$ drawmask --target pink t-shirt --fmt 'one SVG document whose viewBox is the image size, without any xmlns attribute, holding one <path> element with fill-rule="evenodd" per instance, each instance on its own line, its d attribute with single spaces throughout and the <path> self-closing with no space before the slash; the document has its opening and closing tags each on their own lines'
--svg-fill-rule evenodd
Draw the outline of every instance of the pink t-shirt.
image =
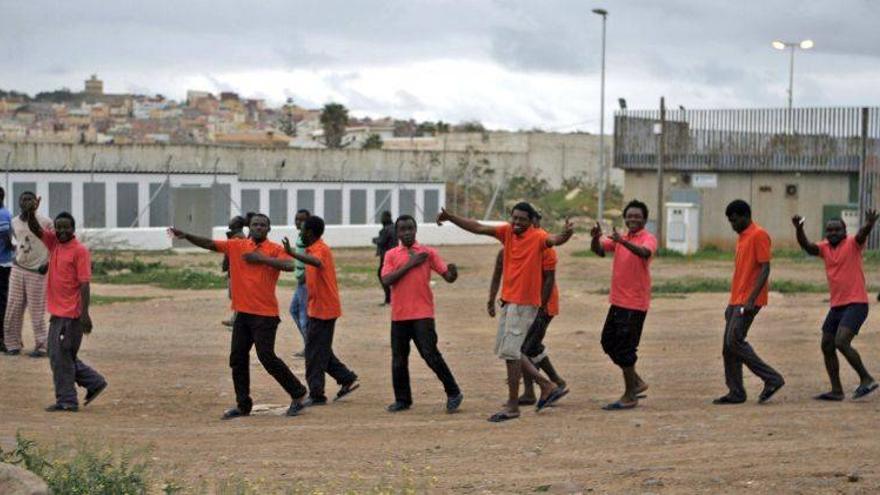
<svg viewBox="0 0 880 495">
<path fill-rule="evenodd" d="M 391 286 L 391 303 L 392 321 L 401 321 L 434 318 L 434 309 L 433 294 L 430 286 L 431 270 L 442 275 L 448 271 L 447 265 L 433 248 L 428 247 L 415 243 L 411 249 L 414 253 L 428 252 L 428 259 L 423 263 L 411 269 Z M 386 276 L 406 264 L 409 258 L 409 249 L 402 244 L 386 252 L 381 276 Z"/>
<path fill-rule="evenodd" d="M 850 235 L 840 242 L 837 247 L 832 247 L 828 241 L 824 240 L 817 243 L 819 250 L 819 256 L 824 259 L 830 294 L 830 306 L 835 307 L 855 303 L 868 303 L 868 296 L 866 290 L 866 285 L 862 263 L 862 252 L 864 247 L 856 241 L 855 236 Z"/>
<path fill-rule="evenodd" d="M 619 246 L 609 238 L 605 237 L 601 241 L 603 249 L 607 252 L 614 252 L 610 298 L 610 304 L 623 308 L 640 311 L 647 311 L 650 305 L 651 291 L 651 279 L 649 267 L 657 246 L 656 238 L 644 228 L 634 234 L 628 232 L 621 237 L 633 244 L 647 248 L 653 255 L 647 259 L 641 258 L 623 246 Z"/>
<path fill-rule="evenodd" d="M 50 230 L 43 230 L 42 241 L 49 253 L 49 268 L 47 277 L 46 300 L 47 311 L 54 316 L 75 319 L 80 317 L 82 312 L 80 289 L 81 285 L 90 282 L 91 276 L 91 269 L 90 254 L 87 248 L 75 238 L 65 243 L 59 242 L 54 232 Z"/>
</svg>

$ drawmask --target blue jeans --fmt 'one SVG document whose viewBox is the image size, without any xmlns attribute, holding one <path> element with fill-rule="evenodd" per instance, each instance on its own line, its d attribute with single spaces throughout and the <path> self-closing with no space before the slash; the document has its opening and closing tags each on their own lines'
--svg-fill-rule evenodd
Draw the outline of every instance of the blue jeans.
<svg viewBox="0 0 880 495">
<path fill-rule="evenodd" d="M 308 317 L 307 312 L 308 292 L 307 294 L 306 284 L 298 284 L 298 285 L 291 303 L 289 311 L 303 339 L 304 345 L 307 340 Z"/>
</svg>

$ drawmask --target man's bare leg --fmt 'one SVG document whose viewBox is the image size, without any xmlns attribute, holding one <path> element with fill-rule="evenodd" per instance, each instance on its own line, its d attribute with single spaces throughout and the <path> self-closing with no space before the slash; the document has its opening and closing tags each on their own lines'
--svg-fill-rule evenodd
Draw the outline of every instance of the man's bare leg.
<svg viewBox="0 0 880 495">
<path fill-rule="evenodd" d="M 625 385 L 625 390 L 619 401 L 623 405 L 630 405 L 638 403 L 637 391 L 638 385 L 638 376 L 635 370 L 634 366 L 622 368 Z"/>
<path fill-rule="evenodd" d="M 843 327 L 839 327 L 835 339 L 835 346 L 840 353 L 844 355 L 851 367 L 856 371 L 859 376 L 861 386 L 868 386 L 874 383 L 874 379 L 867 370 L 864 365 L 858 352 L 852 347 L 851 343 L 856 334 L 850 329 Z"/>
<path fill-rule="evenodd" d="M 556 371 L 549 358 L 545 356 L 544 358 L 539 361 L 536 365 L 537 368 L 545 373 L 549 379 L 551 381 L 560 387 L 565 389 L 567 385 L 565 381 Z"/>
<path fill-rule="evenodd" d="M 523 375 L 525 376 L 529 376 L 533 381 L 537 383 L 541 390 L 541 394 L 540 397 L 542 400 L 547 398 L 558 386 L 546 378 L 542 376 L 538 370 L 528 357 L 524 355 L 520 359 Z"/>
<path fill-rule="evenodd" d="M 523 393 L 518 399 L 518 403 L 521 405 L 532 405 L 537 402 L 537 398 L 535 392 L 534 381 L 531 376 L 526 373 L 523 373 Z"/>
<path fill-rule="evenodd" d="M 835 340 L 835 335 L 823 331 L 821 346 L 825 365 L 831 384 L 831 391 L 815 397 L 816 399 L 825 400 L 841 400 L 845 397 L 839 373 L 839 361 L 836 353 Z"/>
</svg>

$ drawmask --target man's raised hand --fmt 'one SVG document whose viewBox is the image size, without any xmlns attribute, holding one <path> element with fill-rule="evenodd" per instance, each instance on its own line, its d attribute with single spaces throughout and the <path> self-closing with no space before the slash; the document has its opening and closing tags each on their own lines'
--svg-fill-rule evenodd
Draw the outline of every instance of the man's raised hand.
<svg viewBox="0 0 880 495">
<path fill-rule="evenodd" d="M 802 216 L 798 215 L 794 215 L 791 220 L 795 228 L 797 228 L 803 225 L 804 219 Z"/>
<path fill-rule="evenodd" d="M 437 221 L 436 219 L 437 224 L 442 226 L 443 222 L 445 222 L 451 220 L 451 218 L 450 214 L 446 211 L 445 207 L 441 207 L 441 210 L 437 217 Z"/>
<path fill-rule="evenodd" d="M 618 231 L 617 232 L 616 227 L 612 227 L 612 232 L 611 239 L 615 242 L 621 242 L 622 238 Z"/>
<path fill-rule="evenodd" d="M 873 209 L 868 209 L 866 212 L 866 221 L 867 223 L 872 225 L 876 223 L 879 218 L 880 220 L 880 214 L 877 210 Z"/>
<path fill-rule="evenodd" d="M 180 239 L 186 236 L 185 232 L 181 230 L 174 227 L 169 227 L 167 230 L 168 234 L 172 236 L 179 239 Z"/>
<path fill-rule="evenodd" d="M 595 226 L 591 228 L 590 235 L 594 238 L 598 237 L 602 235 L 602 229 L 600 223 L 597 221 Z"/>
</svg>

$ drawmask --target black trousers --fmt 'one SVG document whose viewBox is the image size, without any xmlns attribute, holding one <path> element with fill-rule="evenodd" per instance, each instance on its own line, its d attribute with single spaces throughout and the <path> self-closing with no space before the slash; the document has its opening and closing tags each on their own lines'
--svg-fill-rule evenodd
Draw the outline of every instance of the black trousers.
<svg viewBox="0 0 880 495">
<path fill-rule="evenodd" d="M 8 296 L 9 280 L 12 267 L 0 267 L 0 345 L 3 345 L 4 333 L 4 322 Z"/>
<path fill-rule="evenodd" d="M 539 313 L 529 328 L 521 348 L 522 353 L 529 358 L 533 360 L 545 352 L 545 347 L 543 343 L 546 333 L 548 327 L 553 318 L 551 315 Z"/>
<path fill-rule="evenodd" d="M 78 406 L 76 384 L 90 392 L 106 383 L 105 378 L 78 358 L 78 352 L 82 343 L 83 332 L 78 319 L 51 316 L 49 324 L 48 349 L 48 355 L 52 372 L 57 405 Z"/>
<path fill-rule="evenodd" d="M 640 340 L 647 312 L 623 308 L 612 305 L 609 309 L 603 329 L 601 341 L 604 352 L 611 358 L 612 362 L 622 368 L 633 367 L 637 360 L 637 350 Z"/>
<path fill-rule="evenodd" d="M 357 380 L 357 375 L 345 366 L 335 355 L 332 348 L 336 319 L 324 320 L 309 317 L 308 330 L 305 349 L 306 377 L 309 388 L 309 396 L 316 401 L 326 401 L 325 390 L 325 373 L 330 375 L 341 386 L 350 384 Z"/>
<path fill-rule="evenodd" d="M 783 377 L 759 357 L 749 343 L 745 340 L 751 325 L 760 308 L 756 308 L 755 313 L 744 315 L 740 313 L 742 306 L 728 306 L 725 312 L 725 327 L 723 347 L 723 357 L 726 383 L 731 397 L 745 399 L 746 393 L 743 382 L 742 368 L 744 364 L 767 384 L 777 385 L 784 382 Z"/>
<path fill-rule="evenodd" d="M 380 284 L 383 289 L 385 298 L 384 301 L 386 304 L 390 304 L 391 298 L 391 292 L 390 287 L 382 282 L 382 271 L 384 264 L 384 253 L 379 255 L 379 266 L 377 270 L 377 274 Z"/>
<path fill-rule="evenodd" d="M 431 318 L 414 320 L 392 321 L 391 332 L 392 364 L 392 377 L 395 400 L 407 404 L 412 404 L 409 369 L 410 341 L 413 341 L 419 354 L 443 385 L 447 397 L 455 397 L 461 392 L 437 345 L 437 336 L 435 328 L 435 320 Z"/>
<path fill-rule="evenodd" d="M 230 357 L 230 364 L 238 409 L 245 413 L 249 413 L 254 405 L 250 396 L 250 349 L 255 346 L 258 359 L 264 368 L 284 389 L 293 400 L 304 396 L 307 390 L 286 365 L 275 353 L 274 348 L 277 328 L 280 322 L 279 317 L 270 317 L 238 312 L 236 315 L 233 327 Z"/>
</svg>

